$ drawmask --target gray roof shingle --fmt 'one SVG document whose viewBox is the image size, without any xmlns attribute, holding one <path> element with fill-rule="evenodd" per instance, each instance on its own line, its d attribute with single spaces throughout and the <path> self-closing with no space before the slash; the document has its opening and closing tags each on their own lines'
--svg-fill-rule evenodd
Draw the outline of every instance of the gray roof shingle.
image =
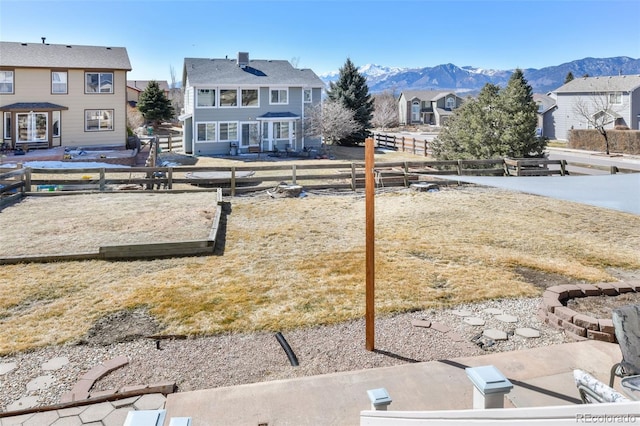
<svg viewBox="0 0 640 426">
<path fill-rule="evenodd" d="M 80 69 L 108 69 L 129 71 L 132 69 L 126 49 L 122 47 L 109 47 L 55 44 L 8 42 L 1 41 L 0 46 L 0 66 L 9 67 L 61 68 Z"/>
<path fill-rule="evenodd" d="M 188 79 L 190 85 L 201 87 L 205 86 L 222 85 L 237 86 L 241 85 L 250 86 L 295 86 L 324 88 L 324 83 L 311 69 L 296 69 L 286 60 L 250 60 L 247 67 L 241 68 L 235 59 L 184 58 L 184 74 Z"/>
<path fill-rule="evenodd" d="M 624 91 L 632 91 L 640 87 L 640 75 L 623 75 L 619 76 L 584 77 L 577 78 L 565 84 L 554 91 L 556 93 L 586 93 L 601 92 Z"/>
</svg>

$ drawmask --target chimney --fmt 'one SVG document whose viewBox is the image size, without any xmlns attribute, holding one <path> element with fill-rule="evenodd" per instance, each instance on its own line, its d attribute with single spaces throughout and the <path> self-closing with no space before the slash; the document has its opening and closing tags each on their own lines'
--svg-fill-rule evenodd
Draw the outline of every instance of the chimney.
<svg viewBox="0 0 640 426">
<path fill-rule="evenodd" d="M 42 43 L 43 44 L 45 44 L 46 37 L 41 37 Z"/>
<path fill-rule="evenodd" d="M 249 53 L 247 52 L 238 52 L 237 61 L 238 66 L 243 69 L 247 67 L 249 62 Z"/>
</svg>

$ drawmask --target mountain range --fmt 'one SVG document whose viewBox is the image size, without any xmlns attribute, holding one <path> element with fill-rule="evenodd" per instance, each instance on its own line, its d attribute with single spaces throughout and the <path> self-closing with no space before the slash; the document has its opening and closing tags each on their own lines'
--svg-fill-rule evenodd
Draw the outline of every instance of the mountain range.
<svg viewBox="0 0 640 426">
<path fill-rule="evenodd" d="M 367 80 L 367 84 L 371 93 L 377 93 L 385 91 L 392 91 L 397 95 L 406 90 L 450 90 L 460 94 L 477 94 L 485 84 L 489 83 L 504 87 L 515 70 L 496 70 L 476 68 L 471 66 L 460 67 L 449 63 L 432 67 L 416 68 L 406 68 L 388 67 L 370 64 L 359 67 L 359 71 Z M 570 71 L 575 78 L 586 76 L 623 75 L 640 74 L 640 60 L 624 56 L 607 58 L 586 58 L 539 69 L 530 68 L 522 70 L 527 81 L 532 87 L 534 93 L 547 93 L 556 89 L 563 85 L 567 75 Z M 329 86 L 329 82 L 336 81 L 339 75 L 338 71 L 318 76 Z"/>
</svg>

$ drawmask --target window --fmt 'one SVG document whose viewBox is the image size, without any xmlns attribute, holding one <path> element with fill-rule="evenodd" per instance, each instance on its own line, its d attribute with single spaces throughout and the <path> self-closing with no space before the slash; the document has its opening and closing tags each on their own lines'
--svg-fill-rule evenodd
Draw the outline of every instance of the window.
<svg viewBox="0 0 640 426">
<path fill-rule="evenodd" d="M 197 142 L 216 142 L 216 122 L 205 122 L 203 123 L 197 123 Z"/>
<path fill-rule="evenodd" d="M 61 112 L 59 111 L 53 111 L 52 114 L 53 119 L 52 132 L 52 136 L 55 137 L 60 137 L 61 134 L 60 129 L 60 124 Z"/>
<path fill-rule="evenodd" d="M 109 131 L 113 130 L 113 118 L 114 110 L 85 110 L 85 131 Z"/>
<path fill-rule="evenodd" d="M 85 73 L 85 93 L 113 93 L 113 73 Z"/>
<path fill-rule="evenodd" d="M 537 102 L 537 110 L 539 113 L 543 112 L 544 108 L 544 104 L 541 102 Z"/>
<path fill-rule="evenodd" d="M 312 102 L 312 89 L 304 89 L 303 94 L 303 99 L 304 103 L 308 103 Z"/>
<path fill-rule="evenodd" d="M 11 113 L 9 112 L 4 112 L 4 139 L 11 139 Z"/>
<path fill-rule="evenodd" d="M 620 92 L 614 92 L 609 94 L 609 103 L 612 104 L 622 104 L 622 93 Z"/>
<path fill-rule="evenodd" d="M 277 139 L 289 139 L 289 122 L 274 122 L 273 125 L 274 138 Z"/>
<path fill-rule="evenodd" d="M 258 89 L 241 89 L 242 105 L 244 107 L 259 107 Z"/>
<path fill-rule="evenodd" d="M 288 102 L 288 90 L 286 89 L 271 89 L 270 103 L 273 104 L 287 104 Z"/>
<path fill-rule="evenodd" d="M 13 71 L 0 71 L 0 93 L 10 94 L 14 93 L 14 75 Z"/>
<path fill-rule="evenodd" d="M 235 122 L 220 122 L 219 125 L 219 141 L 238 141 L 238 124 Z"/>
<path fill-rule="evenodd" d="M 47 141 L 47 124 L 48 118 L 46 113 L 38 112 L 31 112 L 27 113 L 20 113 L 16 114 L 17 120 L 17 142 L 28 142 Z"/>
<path fill-rule="evenodd" d="M 237 99 L 238 95 L 236 89 L 220 89 L 220 107 L 226 107 L 237 106 L 238 104 Z"/>
<path fill-rule="evenodd" d="M 197 107 L 215 107 L 216 103 L 216 93 L 215 89 L 198 89 L 197 94 Z"/>
<path fill-rule="evenodd" d="M 52 71 L 51 75 L 52 79 L 52 83 L 51 90 L 53 94 L 66 94 L 68 90 L 67 81 L 67 71 Z"/>
<path fill-rule="evenodd" d="M 449 110 L 453 110 L 455 108 L 456 104 L 455 98 L 453 97 L 447 97 L 445 101 L 445 108 Z"/>
</svg>

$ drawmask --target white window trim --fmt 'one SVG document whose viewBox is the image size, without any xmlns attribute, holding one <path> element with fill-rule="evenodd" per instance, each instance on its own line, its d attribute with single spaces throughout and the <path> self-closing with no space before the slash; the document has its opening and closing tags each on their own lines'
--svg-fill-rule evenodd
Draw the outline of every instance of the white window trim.
<svg viewBox="0 0 640 426">
<path fill-rule="evenodd" d="M 195 133 L 194 142 L 197 144 L 211 143 L 215 143 L 218 142 L 218 135 L 219 127 L 217 122 L 213 121 L 201 121 L 195 123 Z M 198 125 L 200 125 L 201 124 L 207 125 L 210 124 L 214 124 L 215 126 L 214 134 L 213 135 L 214 139 L 212 140 L 209 139 L 205 140 L 199 140 L 198 137 Z"/>
<path fill-rule="evenodd" d="M 218 92 L 217 104 L 219 108 L 238 108 L 240 103 L 241 103 L 241 100 L 238 95 L 241 93 L 239 93 L 239 89 L 235 88 L 220 88 L 219 87 Z M 235 89 L 236 95 L 236 105 L 222 105 L 222 91 L 234 91 Z"/>
<path fill-rule="evenodd" d="M 608 94 L 609 98 L 609 103 L 612 105 L 621 105 L 623 102 L 623 96 L 622 92 L 611 92 Z M 619 102 L 612 101 L 612 96 L 614 99 L 619 99 Z"/>
<path fill-rule="evenodd" d="M 194 104 L 195 108 L 200 109 L 209 109 L 216 108 L 218 104 L 219 96 L 218 90 L 214 88 L 197 88 L 194 90 L 195 94 L 195 102 Z M 205 106 L 203 106 L 199 105 L 200 90 L 209 90 L 214 92 L 214 101 L 213 105 Z"/>
<path fill-rule="evenodd" d="M 289 103 L 289 88 L 287 87 L 270 87 L 269 90 L 269 104 L 272 105 L 288 105 Z M 272 102 L 272 92 L 274 91 L 279 91 L 277 92 L 284 91 L 286 94 L 286 102 Z"/>
<path fill-rule="evenodd" d="M 61 111 L 53 111 L 52 114 L 52 120 L 51 125 L 52 137 L 61 137 L 61 118 L 62 114 Z M 58 130 L 56 134 L 55 129 L 54 125 L 57 119 L 58 123 Z"/>
<path fill-rule="evenodd" d="M 313 89 L 309 88 L 305 88 L 304 90 L 303 88 L 303 103 L 312 103 L 313 101 Z M 306 99 L 306 93 L 309 93 L 309 100 Z"/>
<path fill-rule="evenodd" d="M 229 142 L 237 142 L 239 138 L 239 133 L 240 129 L 239 122 L 237 121 L 220 121 L 217 125 L 217 141 L 226 143 Z M 232 139 L 222 139 L 221 137 L 221 133 L 220 129 L 222 124 L 235 124 L 236 126 L 236 137 Z"/>
<path fill-rule="evenodd" d="M 239 96 L 240 94 L 239 101 L 239 106 L 242 108 L 259 108 L 260 106 L 260 90 L 261 89 L 257 88 L 244 87 L 239 89 Z M 242 92 L 245 90 L 249 90 L 256 91 L 258 95 L 257 100 L 257 105 L 242 105 Z"/>
</svg>

